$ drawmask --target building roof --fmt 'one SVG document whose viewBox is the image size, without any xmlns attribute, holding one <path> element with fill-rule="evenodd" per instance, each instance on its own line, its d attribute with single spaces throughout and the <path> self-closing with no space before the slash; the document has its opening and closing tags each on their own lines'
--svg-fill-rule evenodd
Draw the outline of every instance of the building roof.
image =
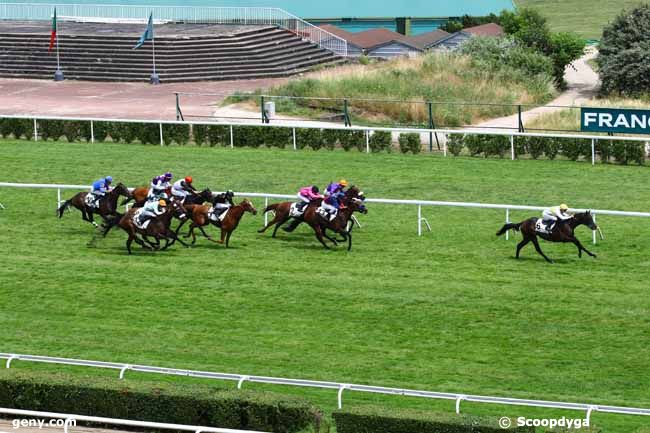
<svg viewBox="0 0 650 433">
<path fill-rule="evenodd" d="M 463 29 L 462 31 L 471 34 L 475 36 L 490 37 L 497 37 L 504 36 L 505 33 L 503 29 L 500 25 L 494 23 L 490 23 L 482 25 Z"/>
<path fill-rule="evenodd" d="M 449 33 L 440 29 L 414 36 L 402 37 L 401 41 L 402 40 L 419 49 L 424 50 L 450 35 Z"/>
<path fill-rule="evenodd" d="M 329 32 L 344 39 L 349 43 L 363 49 L 369 49 L 392 42 L 397 41 L 406 45 L 418 48 L 408 41 L 408 38 L 401 34 L 384 28 L 378 28 L 355 33 L 347 31 L 333 25 L 328 24 L 324 24 L 319 26 Z"/>
</svg>

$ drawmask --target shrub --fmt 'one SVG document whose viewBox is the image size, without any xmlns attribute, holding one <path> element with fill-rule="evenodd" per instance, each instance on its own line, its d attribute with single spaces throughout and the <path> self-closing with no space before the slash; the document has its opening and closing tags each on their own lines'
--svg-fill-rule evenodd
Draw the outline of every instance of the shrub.
<svg viewBox="0 0 650 433">
<path fill-rule="evenodd" d="M 340 132 L 339 138 L 341 145 L 345 151 L 348 151 L 354 147 L 361 148 L 365 149 L 365 135 L 363 131 L 358 131 L 356 130 L 352 131 L 348 131 L 342 130 Z"/>
<path fill-rule="evenodd" d="M 371 151 L 375 153 L 380 152 L 385 150 L 389 152 L 391 151 L 392 141 L 392 133 L 389 131 L 375 131 L 372 135 L 369 140 L 369 144 Z"/>
<path fill-rule="evenodd" d="M 135 135 L 135 137 L 128 141 L 133 143 L 136 136 L 139 141 L 143 144 L 151 144 L 160 145 L 160 124 L 139 123 L 129 124 L 129 128 Z M 165 144 L 170 144 L 171 140 L 167 141 L 167 139 L 164 134 L 164 124 L 163 127 L 163 139 Z"/>
<path fill-rule="evenodd" d="M 163 124 L 163 137 L 165 145 L 169 145 L 173 142 L 179 145 L 185 145 L 189 142 L 190 136 L 190 125 L 184 124 Z"/>
<path fill-rule="evenodd" d="M 13 124 L 14 119 L 6 118 L 0 118 L 0 136 L 7 138 L 11 135 L 13 131 L 13 127 L 12 122 Z"/>
<path fill-rule="evenodd" d="M 336 410 L 333 415 L 338 433 L 440 433 L 499 433 L 504 431 L 498 424 L 498 417 L 481 417 L 448 413 L 437 413 L 413 410 L 397 409 L 392 410 L 374 407 L 363 407 L 350 410 Z M 517 433 L 535 433 L 535 427 L 513 427 L 507 431 Z"/>
<path fill-rule="evenodd" d="M 261 392 L 219 389 L 211 386 L 193 384 L 189 385 L 172 382 L 121 381 L 111 377 L 92 376 L 50 375 L 40 372 L 27 373 L 5 370 L 0 373 L 0 406 L 4 407 L 128 419 L 144 420 L 158 422 L 289 433 L 307 430 L 319 431 L 322 412 L 304 400 L 266 392 Z"/>
<path fill-rule="evenodd" d="M 0 119 L 0 135 L 6 138 L 12 135 L 17 139 L 23 138 L 29 139 L 33 137 L 33 120 L 29 119 L 18 119 L 7 118 L 3 119 Z"/>
<path fill-rule="evenodd" d="M 106 122 L 93 121 L 92 132 L 91 129 L 91 122 L 87 121 L 80 124 L 80 131 L 81 137 L 85 139 L 87 142 L 91 142 L 94 134 L 94 139 L 98 142 L 102 142 L 106 140 L 108 133 L 109 124 Z"/>
<path fill-rule="evenodd" d="M 207 135 L 208 127 L 207 125 L 192 125 L 191 132 L 193 140 L 196 145 L 201 146 L 207 143 L 208 139 Z"/>
<path fill-rule="evenodd" d="M 209 125 L 207 128 L 207 140 L 210 146 L 218 146 L 216 145 L 229 146 L 230 144 L 230 129 L 228 126 L 216 125 Z M 233 131 L 233 136 L 235 136 L 234 129 Z"/>
<path fill-rule="evenodd" d="M 471 156 L 476 156 L 481 155 L 484 151 L 484 143 L 480 136 L 471 134 L 465 136 L 464 139 L 465 144 Z"/>
<path fill-rule="evenodd" d="M 533 159 L 537 159 L 543 155 L 545 148 L 545 140 L 541 137 L 529 136 L 531 137 L 526 137 L 527 150 Z"/>
<path fill-rule="evenodd" d="M 596 140 L 596 150 L 600 155 L 600 159 L 602 163 L 608 163 L 610 159 L 613 155 L 613 144 L 612 140 Z"/>
<path fill-rule="evenodd" d="M 291 129 L 277 127 L 279 128 L 267 128 L 264 132 L 264 143 L 266 146 L 273 147 L 284 148 L 288 145 L 291 145 L 293 140 L 293 133 Z"/>
<path fill-rule="evenodd" d="M 587 139 L 565 139 L 562 143 L 562 153 L 568 158 L 573 161 L 576 161 L 582 156 L 591 158 L 591 140 Z"/>
<path fill-rule="evenodd" d="M 115 122 L 109 122 L 107 125 L 107 133 L 110 137 L 113 142 L 119 142 L 122 140 L 124 129 L 124 124 L 119 123 Z"/>
<path fill-rule="evenodd" d="M 421 146 L 420 137 L 418 133 L 403 133 L 399 135 L 399 145 L 401 153 L 407 153 L 410 151 L 415 154 L 420 152 Z"/>
<path fill-rule="evenodd" d="M 81 126 L 81 122 L 75 121 L 65 121 L 63 128 L 63 134 L 66 138 L 68 142 L 72 142 L 79 141 L 82 136 Z"/>
<path fill-rule="evenodd" d="M 338 142 L 340 134 L 339 130 L 332 130 L 324 129 L 322 135 L 322 139 L 323 145 L 326 149 L 330 150 L 334 150 Z"/>
<path fill-rule="evenodd" d="M 560 139 L 556 138 L 548 138 L 544 140 L 545 145 L 544 146 L 544 153 L 550 160 L 554 160 L 561 151 L 561 143 Z"/>
<path fill-rule="evenodd" d="M 447 135 L 447 147 L 450 153 L 455 156 L 459 156 L 461 154 L 464 147 L 464 137 L 461 135 Z"/>
<path fill-rule="evenodd" d="M 628 141 L 622 141 L 618 140 L 613 142 L 612 154 L 615 160 L 620 163 L 626 165 L 632 162 L 635 162 L 640 165 L 645 164 L 645 151 L 642 144 L 640 143 Z"/>
<path fill-rule="evenodd" d="M 297 149 L 302 149 L 308 146 L 312 147 L 312 149 L 317 150 L 322 147 L 322 131 L 319 129 L 296 129 L 296 145 Z"/>
<path fill-rule="evenodd" d="M 503 158 L 511 146 L 509 138 L 505 136 L 484 136 L 482 140 L 485 140 L 485 156 L 487 157 L 492 155 L 498 157 Z"/>
<path fill-rule="evenodd" d="M 252 147 L 256 148 L 262 145 L 264 141 L 264 131 L 265 127 L 259 126 L 239 126 L 234 128 L 234 139 L 233 143 L 235 147 Z"/>
<path fill-rule="evenodd" d="M 59 140 L 64 134 L 64 121 L 58 120 L 40 120 L 38 123 L 40 136 L 45 140 L 52 139 L 55 141 Z"/>
</svg>

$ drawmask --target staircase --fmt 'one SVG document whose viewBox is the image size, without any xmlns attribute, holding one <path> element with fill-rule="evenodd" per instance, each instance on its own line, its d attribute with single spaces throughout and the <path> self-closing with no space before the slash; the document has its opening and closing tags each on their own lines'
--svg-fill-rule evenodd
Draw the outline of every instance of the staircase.
<svg viewBox="0 0 650 433">
<path fill-rule="evenodd" d="M 156 68 L 162 83 L 216 80 L 229 80 L 282 77 L 304 72 L 321 65 L 333 65 L 342 63 L 344 59 L 286 30 L 273 26 L 244 30 L 234 34 L 209 36 L 155 37 Z M 152 45 L 150 40 L 138 50 L 132 50 L 139 36 L 93 34 L 89 35 L 59 35 L 61 69 L 67 79 L 98 81 L 148 81 L 152 72 Z M 49 34 L 5 33 L 0 34 L 0 77 L 19 78 L 52 79 L 56 68 L 56 52 L 48 53 Z"/>
</svg>

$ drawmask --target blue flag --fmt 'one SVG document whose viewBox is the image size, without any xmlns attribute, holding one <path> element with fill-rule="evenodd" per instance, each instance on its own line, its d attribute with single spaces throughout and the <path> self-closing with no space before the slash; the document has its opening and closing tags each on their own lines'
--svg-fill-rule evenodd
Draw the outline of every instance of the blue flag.
<svg viewBox="0 0 650 433">
<path fill-rule="evenodd" d="M 138 42 L 133 49 L 136 49 L 140 47 L 144 44 L 146 40 L 152 40 L 153 38 L 153 21 L 152 12 L 149 17 L 147 27 L 145 31 L 140 38 Z"/>
</svg>

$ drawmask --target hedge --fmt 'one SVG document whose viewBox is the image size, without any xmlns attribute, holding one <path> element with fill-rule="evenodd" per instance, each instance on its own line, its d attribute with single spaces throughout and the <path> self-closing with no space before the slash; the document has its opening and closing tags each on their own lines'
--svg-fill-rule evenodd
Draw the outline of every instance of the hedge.
<svg viewBox="0 0 650 433">
<path fill-rule="evenodd" d="M 411 433 L 415 432 L 422 433 L 502 433 L 506 430 L 499 427 L 498 418 L 492 417 L 480 417 L 468 415 L 459 415 L 452 413 L 440 413 L 401 409 L 388 409 L 370 406 L 346 410 L 339 410 L 332 413 L 336 424 L 337 433 Z M 514 427 L 507 430 L 512 433 L 535 433 L 535 427 Z"/>
<path fill-rule="evenodd" d="M 412 152 L 414 154 L 418 154 L 421 150 L 420 133 L 402 133 L 399 137 L 399 146 L 402 153 Z"/>
<path fill-rule="evenodd" d="M 23 372 L 4 369 L 0 373 L 0 407 L 128 419 L 191 425 L 288 433 L 308 430 L 316 432 L 321 431 L 322 411 L 304 400 L 272 393 L 217 388 L 210 386 L 173 382 L 120 380 L 116 377 L 69 375 L 60 373 L 52 374 L 36 371 Z"/>
</svg>

